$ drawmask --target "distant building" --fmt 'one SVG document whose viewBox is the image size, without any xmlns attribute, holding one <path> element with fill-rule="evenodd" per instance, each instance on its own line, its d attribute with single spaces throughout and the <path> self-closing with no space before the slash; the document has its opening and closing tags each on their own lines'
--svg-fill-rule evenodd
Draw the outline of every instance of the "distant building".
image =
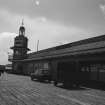
<svg viewBox="0 0 105 105">
<path fill-rule="evenodd" d="M 5 65 L 0 65 L 0 71 L 5 71 Z"/>
<path fill-rule="evenodd" d="M 5 70 L 8 72 L 12 72 L 12 64 L 6 64 L 5 66 Z"/>
</svg>

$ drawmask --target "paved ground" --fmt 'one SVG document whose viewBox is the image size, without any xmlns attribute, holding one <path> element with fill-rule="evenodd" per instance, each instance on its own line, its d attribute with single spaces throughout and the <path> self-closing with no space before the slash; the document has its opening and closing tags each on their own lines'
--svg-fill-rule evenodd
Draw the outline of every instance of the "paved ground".
<svg viewBox="0 0 105 105">
<path fill-rule="evenodd" d="M 3 77 L 1 78 L 0 76 L 0 105 L 105 105 L 105 91 L 94 89 L 85 88 L 77 89 L 68 89 L 70 90 L 59 88 L 61 87 L 56 87 L 51 84 L 47 83 L 42 83 L 34 81 L 31 81 L 29 77 L 25 76 L 21 76 L 13 75 L 8 74 L 6 78 L 6 74 L 3 79 Z"/>
</svg>

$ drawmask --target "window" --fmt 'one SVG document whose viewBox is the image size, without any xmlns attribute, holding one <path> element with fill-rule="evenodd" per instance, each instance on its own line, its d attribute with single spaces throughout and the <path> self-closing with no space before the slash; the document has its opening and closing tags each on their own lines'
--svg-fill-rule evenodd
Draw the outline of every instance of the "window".
<svg viewBox="0 0 105 105">
<path fill-rule="evenodd" d="M 44 69 L 48 69 L 48 63 L 44 63 Z"/>
</svg>

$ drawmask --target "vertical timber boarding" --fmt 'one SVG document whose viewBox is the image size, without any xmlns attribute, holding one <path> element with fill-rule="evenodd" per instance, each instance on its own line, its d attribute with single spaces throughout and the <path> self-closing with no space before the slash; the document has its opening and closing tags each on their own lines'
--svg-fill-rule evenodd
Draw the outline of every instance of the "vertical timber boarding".
<svg viewBox="0 0 105 105">
<path fill-rule="evenodd" d="M 76 84 L 78 84 L 82 81 L 83 75 L 81 75 L 81 69 L 80 71 L 81 67 L 80 62 L 77 60 L 75 60 L 71 61 L 70 58 L 67 60 L 63 60 L 65 59 L 59 60 L 52 60 L 51 63 L 50 67 L 51 65 L 52 75 L 52 80 L 56 82 L 62 82 L 63 83 L 67 81 L 63 80 L 64 78 L 65 80 L 66 75 L 63 75 L 64 76 L 63 78 L 61 73 L 60 75 L 59 73 L 60 73 L 59 70 L 58 71 L 60 64 L 62 67 L 63 63 L 65 64 L 66 62 L 67 64 L 70 63 L 72 64 L 73 62 L 73 65 L 71 65 L 75 67 L 72 67 L 71 68 L 72 71 L 72 68 L 74 68 L 73 71 L 74 69 L 74 74 L 72 75 L 76 76 L 73 78 L 76 80 L 74 80 Z M 64 72 L 66 72 L 66 69 L 68 69 L 68 74 L 69 72 L 68 77 L 69 80 L 70 78 L 71 73 L 70 69 L 70 65 L 68 68 L 64 67 L 62 68 L 64 68 L 63 71 Z M 60 76 L 59 78 L 59 74 Z M 67 82 L 69 82 L 68 80 Z"/>
<path fill-rule="evenodd" d="M 56 60 L 52 60 L 51 62 L 50 60 L 50 64 L 52 75 L 52 79 L 53 81 L 57 81 L 57 66 L 58 62 Z"/>
</svg>

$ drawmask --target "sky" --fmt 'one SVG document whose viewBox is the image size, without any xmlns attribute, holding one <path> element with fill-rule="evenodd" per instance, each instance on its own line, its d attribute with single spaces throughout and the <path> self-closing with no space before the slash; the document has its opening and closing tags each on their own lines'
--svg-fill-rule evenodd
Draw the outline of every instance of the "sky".
<svg viewBox="0 0 105 105">
<path fill-rule="evenodd" d="M 19 28 L 23 18 L 24 20 L 24 26 L 26 29 L 26 35 L 28 38 L 28 46 L 31 50 L 31 52 L 35 52 L 37 49 L 37 43 L 39 39 L 39 47 L 38 49 L 40 50 L 68 43 L 88 38 L 103 35 L 105 34 L 105 0 L 0 0 L 0 64 L 7 64 L 8 62 L 8 54 L 12 54 L 12 50 L 10 50 L 10 47 L 14 45 L 14 37 L 16 37 L 17 36 L 19 32 Z"/>
</svg>

